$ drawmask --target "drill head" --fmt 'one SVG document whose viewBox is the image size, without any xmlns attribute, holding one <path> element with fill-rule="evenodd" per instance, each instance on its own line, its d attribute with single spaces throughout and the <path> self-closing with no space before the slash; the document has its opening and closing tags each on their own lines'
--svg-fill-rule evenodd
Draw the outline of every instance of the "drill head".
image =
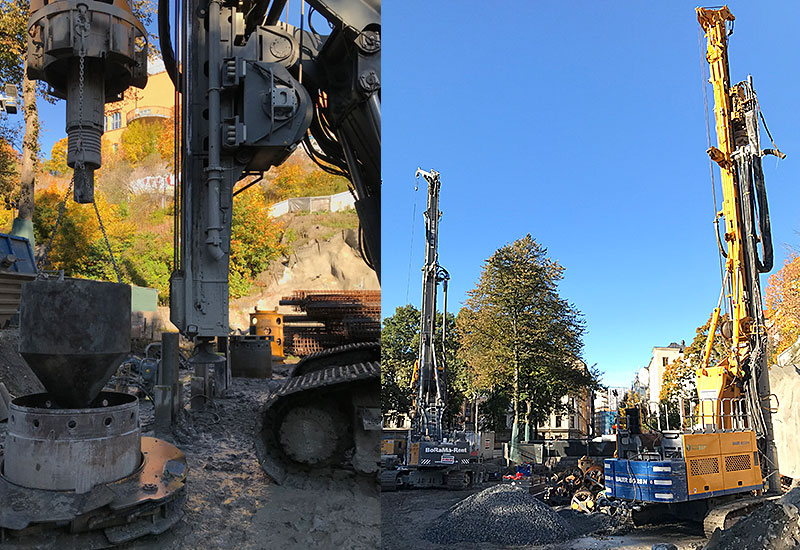
<svg viewBox="0 0 800 550">
<path fill-rule="evenodd" d="M 67 87 L 67 118 L 66 129 L 68 136 L 68 146 L 67 165 L 74 168 L 74 200 L 79 203 L 91 203 L 94 199 L 94 171 L 101 166 L 101 140 L 103 132 L 104 106 L 105 101 L 104 80 L 102 60 L 88 58 L 84 60 L 82 70 L 78 59 L 72 60 L 70 74 Z"/>
</svg>

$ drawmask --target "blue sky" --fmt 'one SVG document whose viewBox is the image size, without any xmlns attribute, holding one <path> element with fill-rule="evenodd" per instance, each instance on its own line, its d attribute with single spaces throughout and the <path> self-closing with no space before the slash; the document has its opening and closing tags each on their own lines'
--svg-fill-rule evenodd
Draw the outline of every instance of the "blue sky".
<svg viewBox="0 0 800 550">
<path fill-rule="evenodd" d="M 451 309 L 456 310 L 477 279 L 482 262 L 501 246 L 530 232 L 566 269 L 560 292 L 586 314 L 585 359 L 604 371 L 605 384 L 628 385 L 636 369 L 648 363 L 652 347 L 691 338 L 716 305 L 721 282 L 712 220 L 714 211 L 708 163 L 697 22 L 693 2 L 664 2 L 649 11 L 642 2 L 405 2 L 384 2 L 382 66 L 383 153 L 382 282 L 384 316 L 406 303 L 420 304 L 425 187 L 414 193 L 416 166 L 441 172 L 440 262 L 451 273 Z M 759 100 L 776 143 L 789 156 L 779 164 L 770 156 L 764 162 L 778 270 L 792 247 L 800 247 L 798 202 L 800 166 L 797 23 L 800 18 L 800 3 L 729 2 L 737 21 L 729 50 L 734 83 L 752 73 Z"/>
</svg>

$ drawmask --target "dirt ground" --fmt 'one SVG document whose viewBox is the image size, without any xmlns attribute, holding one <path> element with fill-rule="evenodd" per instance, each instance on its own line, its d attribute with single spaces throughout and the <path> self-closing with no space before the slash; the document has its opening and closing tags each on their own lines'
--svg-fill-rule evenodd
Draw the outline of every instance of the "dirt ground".
<svg viewBox="0 0 800 550">
<path fill-rule="evenodd" d="M 380 545 L 379 494 L 374 480 L 343 471 L 321 471 L 304 478 L 288 480 L 284 485 L 276 485 L 263 473 L 256 458 L 253 445 L 254 422 L 261 401 L 266 397 L 269 381 L 235 378 L 226 398 L 216 400 L 213 408 L 201 412 L 185 410 L 183 419 L 171 437 L 164 438 L 175 444 L 186 454 L 189 467 L 185 516 L 173 529 L 157 537 L 149 537 L 122 547 L 150 550 L 196 548 L 228 550 L 236 549 L 301 548 L 335 548 L 372 549 Z"/>
<path fill-rule="evenodd" d="M 263 550 L 275 548 L 298 549 L 320 548 L 372 549 L 380 547 L 380 499 L 376 480 L 345 471 L 318 471 L 306 477 L 290 479 L 283 485 L 274 484 L 261 469 L 254 452 L 253 431 L 257 412 L 273 381 L 235 378 L 225 398 L 215 400 L 214 406 L 205 411 L 184 410 L 182 418 L 171 436 L 162 437 L 180 448 L 186 455 L 189 468 L 183 519 L 170 530 L 160 535 L 140 539 L 118 548 L 151 550 L 201 548 L 208 550 Z M 0 336 L 0 347 L 9 353 L 0 358 L 0 381 L 6 382 L 17 396 L 39 387 L 27 377 L 33 375 L 8 358 L 14 356 L 13 335 Z M 143 435 L 154 435 L 151 429 L 153 417 L 152 403 L 142 400 L 140 410 Z M 0 454 L 8 424 L 0 423 Z M 287 368 L 275 367 L 276 373 L 287 373 Z M 188 385 L 188 372 L 183 376 Z"/>
<path fill-rule="evenodd" d="M 679 523 L 639 527 L 624 535 L 604 536 L 587 534 L 578 538 L 560 543 L 541 546 L 509 546 L 480 543 L 437 544 L 426 541 L 422 535 L 434 519 L 461 500 L 485 487 L 462 491 L 428 490 L 408 490 L 381 494 L 381 506 L 382 550 L 403 550 L 412 548 L 418 550 L 518 550 L 535 548 L 542 550 L 588 550 L 592 549 L 649 550 L 657 543 L 673 543 L 681 550 L 695 550 L 705 543 L 701 525 Z M 588 523 L 573 525 L 578 532 L 587 532 Z"/>
</svg>

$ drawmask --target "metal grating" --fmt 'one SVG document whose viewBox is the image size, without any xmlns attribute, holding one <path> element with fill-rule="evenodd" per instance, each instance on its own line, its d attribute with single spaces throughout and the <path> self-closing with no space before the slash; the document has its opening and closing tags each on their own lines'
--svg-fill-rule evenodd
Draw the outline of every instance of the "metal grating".
<svg viewBox="0 0 800 550">
<path fill-rule="evenodd" d="M 715 474 L 719 473 L 719 462 L 718 457 L 706 458 L 690 459 L 690 472 L 692 476 Z"/>
<path fill-rule="evenodd" d="M 749 470 L 751 466 L 750 454 L 743 454 L 741 455 L 733 455 L 725 456 L 725 471 L 728 472 Z"/>
</svg>

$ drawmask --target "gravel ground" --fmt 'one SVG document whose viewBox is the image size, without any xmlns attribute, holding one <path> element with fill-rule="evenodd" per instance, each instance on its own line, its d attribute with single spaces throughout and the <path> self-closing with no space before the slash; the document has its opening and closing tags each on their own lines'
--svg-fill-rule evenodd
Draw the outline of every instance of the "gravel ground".
<svg viewBox="0 0 800 550">
<path fill-rule="evenodd" d="M 574 537 L 576 533 L 565 520 L 546 504 L 521 488 L 509 485 L 496 485 L 470 496 L 461 501 L 439 517 L 426 531 L 424 537 L 431 542 L 447 544 L 466 541 L 485 542 L 510 545 L 531 545 L 564 541 Z"/>
<path fill-rule="evenodd" d="M 124 549 L 169 550 L 200 548 L 207 550 L 258 550 L 270 548 L 303 549 L 315 548 L 374 549 L 380 546 L 380 498 L 376 480 L 344 471 L 319 470 L 305 477 L 290 479 L 283 485 L 274 484 L 262 471 L 254 453 L 253 430 L 259 405 L 266 397 L 272 381 L 235 378 L 226 398 L 216 400 L 214 407 L 205 412 L 185 410 L 173 434 L 162 438 L 179 447 L 186 455 L 189 468 L 183 519 L 170 530 L 158 536 L 146 537 L 120 547 Z M 28 382 L 24 370 L 10 365 L 7 358 L 0 357 L 0 381 L 12 380 L 17 394 L 21 394 L 19 381 Z M 149 429 L 153 419 L 152 403 L 142 400 L 140 408 L 143 435 L 154 435 Z M 6 433 L 7 423 L 0 423 L 0 454 Z M 183 373 L 187 385 L 189 375 Z"/>
<path fill-rule="evenodd" d="M 485 487 L 462 491 L 428 490 L 407 490 L 381 494 L 381 508 L 382 550 L 389 550 L 521 550 L 525 549 L 554 550 L 650 550 L 656 543 L 673 543 L 680 550 L 698 550 L 705 542 L 701 525 L 689 523 L 673 523 L 638 527 L 628 533 L 609 535 L 606 520 L 595 515 L 585 515 L 562 509 L 556 513 L 568 522 L 578 537 L 538 546 L 470 541 L 442 544 L 427 540 L 422 536 L 440 516 L 464 499 L 481 491 Z"/>
</svg>

